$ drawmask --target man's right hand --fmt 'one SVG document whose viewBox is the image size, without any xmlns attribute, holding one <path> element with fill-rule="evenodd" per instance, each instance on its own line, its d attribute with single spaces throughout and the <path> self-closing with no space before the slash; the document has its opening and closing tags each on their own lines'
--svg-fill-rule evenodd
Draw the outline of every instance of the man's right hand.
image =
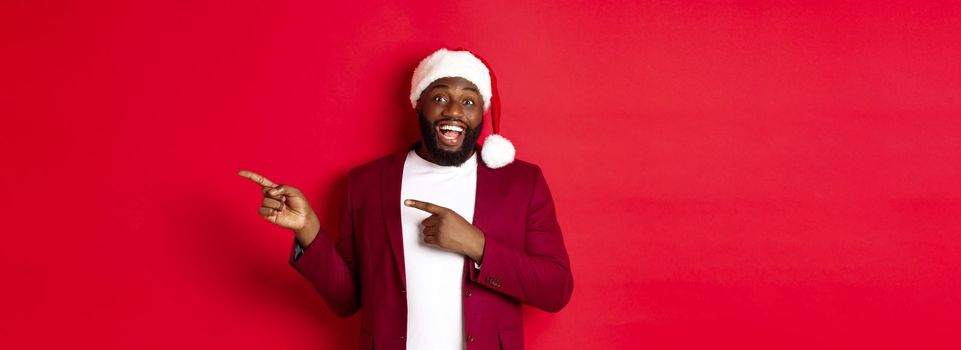
<svg viewBox="0 0 961 350">
<path fill-rule="evenodd" d="M 249 179 L 262 187 L 261 191 L 264 197 L 259 212 L 261 216 L 280 227 L 293 230 L 302 247 L 306 249 L 316 237 L 320 227 L 318 219 L 301 191 L 294 187 L 287 185 L 279 185 L 259 174 L 245 170 L 240 170 L 238 175 Z"/>
</svg>

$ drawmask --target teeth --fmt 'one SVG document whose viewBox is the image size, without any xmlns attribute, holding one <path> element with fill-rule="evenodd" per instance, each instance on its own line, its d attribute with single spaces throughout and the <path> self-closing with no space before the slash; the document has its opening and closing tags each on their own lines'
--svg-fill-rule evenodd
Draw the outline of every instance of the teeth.
<svg viewBox="0 0 961 350">
<path fill-rule="evenodd" d="M 457 126 L 451 125 L 444 125 L 440 127 L 440 130 L 454 131 L 459 132 L 463 132 L 463 128 Z"/>
</svg>

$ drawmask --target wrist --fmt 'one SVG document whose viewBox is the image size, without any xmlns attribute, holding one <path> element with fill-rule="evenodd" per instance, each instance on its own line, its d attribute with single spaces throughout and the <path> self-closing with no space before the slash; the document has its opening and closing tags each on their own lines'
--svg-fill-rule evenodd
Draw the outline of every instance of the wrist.
<svg viewBox="0 0 961 350">
<path fill-rule="evenodd" d="M 305 249 L 309 246 L 319 233 L 320 227 L 319 223 L 314 220 L 308 220 L 308 223 L 302 228 L 294 231 L 295 237 L 303 248 Z"/>
<path fill-rule="evenodd" d="M 470 246 L 466 255 L 476 262 L 481 264 L 483 257 L 485 242 L 485 236 L 478 229 L 476 238 L 471 242 Z"/>
</svg>

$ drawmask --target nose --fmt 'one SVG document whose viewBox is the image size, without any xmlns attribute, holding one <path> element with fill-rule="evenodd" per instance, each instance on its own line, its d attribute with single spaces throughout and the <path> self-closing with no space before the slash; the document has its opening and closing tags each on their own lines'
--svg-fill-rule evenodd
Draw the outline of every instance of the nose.
<svg viewBox="0 0 961 350">
<path fill-rule="evenodd" d="M 445 108 L 444 111 L 445 116 L 450 117 L 458 118 L 463 120 L 464 114 L 463 106 L 459 103 L 448 103 Z"/>
</svg>

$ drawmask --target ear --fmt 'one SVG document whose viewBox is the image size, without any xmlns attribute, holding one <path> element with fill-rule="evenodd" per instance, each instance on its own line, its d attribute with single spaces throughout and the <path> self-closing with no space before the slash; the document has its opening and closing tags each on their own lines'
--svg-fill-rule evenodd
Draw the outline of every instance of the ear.
<svg viewBox="0 0 961 350">
<path fill-rule="evenodd" d="M 421 98 L 418 98 L 417 102 L 414 108 L 414 111 L 416 115 L 418 115 L 422 113 L 423 100 L 423 96 L 419 97 Z"/>
</svg>

